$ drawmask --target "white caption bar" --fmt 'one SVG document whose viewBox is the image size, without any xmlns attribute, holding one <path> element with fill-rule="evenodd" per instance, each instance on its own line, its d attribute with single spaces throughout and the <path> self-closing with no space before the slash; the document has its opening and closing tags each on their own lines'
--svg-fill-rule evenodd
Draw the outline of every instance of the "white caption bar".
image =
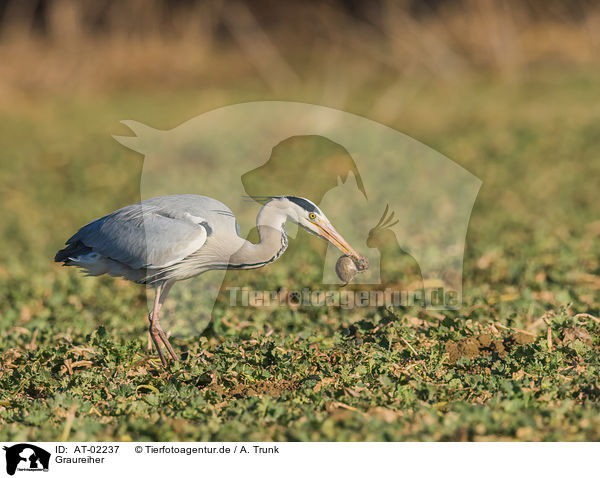
<svg viewBox="0 0 600 478">
<path fill-rule="evenodd" d="M 265 443 L 108 443 L 87 443 L 16 442 L 2 443 L 4 459 L 0 476 L 35 478 L 40 471 L 39 478 L 64 477 L 90 478 L 122 475 L 129 471 L 145 478 L 170 476 L 174 473 L 184 473 L 188 476 L 232 476 L 289 477 L 326 476 L 361 477 L 380 476 L 471 477 L 542 476 L 546 477 L 593 476 L 597 474 L 597 458 L 600 447 L 598 443 Z"/>
</svg>

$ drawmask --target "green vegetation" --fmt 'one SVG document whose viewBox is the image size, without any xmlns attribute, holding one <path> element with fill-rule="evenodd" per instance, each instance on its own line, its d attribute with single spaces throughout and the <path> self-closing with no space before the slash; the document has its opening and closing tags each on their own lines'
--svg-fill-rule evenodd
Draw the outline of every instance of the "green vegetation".
<svg viewBox="0 0 600 478">
<path fill-rule="evenodd" d="M 345 110 L 381 120 L 435 148 L 484 180 L 471 220 L 464 269 L 464 304 L 460 310 L 437 313 L 415 309 L 343 310 L 322 308 L 261 310 L 227 307 L 227 297 L 221 297 L 216 318 L 202 335 L 172 340 L 186 359 L 164 372 L 155 354 L 146 354 L 146 303 L 143 288 L 107 277 L 88 278 L 52 263 L 53 254 L 78 226 L 137 199 L 141 158 L 112 141 L 110 134 L 130 134 L 117 121 L 130 117 L 160 128 L 170 128 L 215 105 L 210 91 L 183 89 L 175 93 L 155 90 L 23 101 L 0 105 L 0 195 L 4 210 L 0 230 L 0 440 L 600 440 L 599 368 L 600 362 L 600 218 L 598 212 L 600 129 L 600 91 L 596 75 L 570 74 L 538 75 L 520 82 L 468 78 L 456 83 L 409 83 L 395 86 L 402 97 L 398 111 L 373 107 L 389 85 L 356 85 L 349 93 Z M 258 272 L 239 272 L 235 279 L 257 289 L 294 288 L 301 270 L 286 254 L 277 263 Z M 260 87 L 246 83 L 248 89 L 223 98 L 222 104 L 266 98 Z M 301 256 L 307 270 L 318 261 L 318 243 Z M 319 103 L 319 99 L 303 89 L 290 99 Z"/>
</svg>

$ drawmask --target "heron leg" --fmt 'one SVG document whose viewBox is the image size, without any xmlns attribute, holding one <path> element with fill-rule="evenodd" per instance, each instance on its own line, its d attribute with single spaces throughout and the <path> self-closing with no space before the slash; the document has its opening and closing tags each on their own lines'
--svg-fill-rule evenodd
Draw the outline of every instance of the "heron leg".
<svg viewBox="0 0 600 478">
<path fill-rule="evenodd" d="M 166 368 L 167 363 L 160 346 L 159 340 L 158 329 L 156 325 L 158 318 L 159 300 L 163 285 L 161 284 L 156 287 L 155 292 L 155 297 L 153 310 L 149 313 L 149 335 L 156 349 L 162 364 Z"/>
<path fill-rule="evenodd" d="M 180 360 L 176 352 L 175 352 L 161 326 L 159 320 L 159 313 L 168 293 L 173 285 L 173 281 L 168 283 L 157 286 L 156 291 L 153 310 L 149 313 L 149 336 L 157 350 L 157 351 L 162 363 L 166 366 L 166 361 L 162 352 L 158 339 L 160 338 L 173 360 Z"/>
<path fill-rule="evenodd" d="M 153 348 L 153 343 L 152 338 L 150 332 L 148 335 L 147 349 L 148 353 L 151 353 Z M 151 311 L 148 318 L 150 323 L 151 321 L 152 323 L 152 311 Z"/>
</svg>

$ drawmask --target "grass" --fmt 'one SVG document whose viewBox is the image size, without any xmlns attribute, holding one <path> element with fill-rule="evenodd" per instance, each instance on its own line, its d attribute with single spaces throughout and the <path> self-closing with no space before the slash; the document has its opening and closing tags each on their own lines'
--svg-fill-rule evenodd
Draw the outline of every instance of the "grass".
<svg viewBox="0 0 600 478">
<path fill-rule="evenodd" d="M 415 82 L 394 86 L 401 96 L 402 111 L 382 108 L 377 101 L 389 86 L 385 83 L 350 89 L 344 109 L 378 119 L 430 145 L 480 177 L 484 182 L 470 223 L 464 268 L 464 304 L 460 310 L 437 313 L 412 308 L 349 310 L 320 308 L 263 310 L 227 307 L 227 297 L 220 298 L 215 319 L 202 335 L 173 340 L 185 359 L 164 372 L 155 356 L 146 354 L 146 302 L 142 288 L 111 278 L 87 278 L 52 264 L 53 254 L 79 225 L 137 199 L 141 159 L 114 142 L 109 135 L 124 133 L 117 125 L 120 119 L 133 118 L 167 129 L 215 105 L 208 91 L 194 89 L 131 91 L 72 97 L 61 96 L 1 105 L 0 128 L 3 218 L 0 229 L 0 440 L 600 440 L 599 396 L 600 330 L 600 225 L 597 204 L 600 136 L 597 76 L 575 71 L 531 76 L 518 83 L 476 77 L 453 83 Z M 311 246 L 299 255 L 287 255 L 259 273 L 242 272 L 232 278 L 260 290 L 293 285 L 303 279 L 296 257 L 308 266 L 318 263 L 318 243 L 306 241 Z M 261 87 L 251 85 L 220 91 L 224 103 L 265 98 Z M 308 88 L 287 99 L 318 102 Z"/>
</svg>

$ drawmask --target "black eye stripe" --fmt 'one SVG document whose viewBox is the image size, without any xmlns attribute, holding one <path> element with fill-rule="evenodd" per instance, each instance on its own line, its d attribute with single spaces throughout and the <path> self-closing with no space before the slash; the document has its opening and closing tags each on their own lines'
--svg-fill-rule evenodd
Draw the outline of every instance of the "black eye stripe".
<svg viewBox="0 0 600 478">
<path fill-rule="evenodd" d="M 292 196 L 287 196 L 287 199 L 296 204 L 302 208 L 310 212 L 317 212 L 318 210 L 316 206 L 307 200 L 303 198 Z"/>
</svg>

